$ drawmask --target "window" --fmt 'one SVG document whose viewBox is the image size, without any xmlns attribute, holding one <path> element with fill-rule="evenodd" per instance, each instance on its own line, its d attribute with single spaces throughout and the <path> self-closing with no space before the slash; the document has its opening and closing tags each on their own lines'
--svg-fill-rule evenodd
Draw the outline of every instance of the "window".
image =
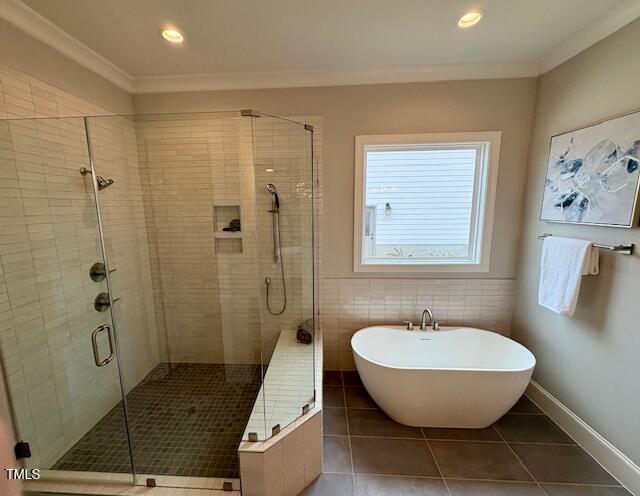
<svg viewBox="0 0 640 496">
<path fill-rule="evenodd" d="M 488 272 L 493 209 L 501 133 L 497 132 L 374 136 L 356 136 L 356 169 L 354 247 L 354 270 L 382 272 L 432 271 L 447 272 L 459 271 Z"/>
</svg>

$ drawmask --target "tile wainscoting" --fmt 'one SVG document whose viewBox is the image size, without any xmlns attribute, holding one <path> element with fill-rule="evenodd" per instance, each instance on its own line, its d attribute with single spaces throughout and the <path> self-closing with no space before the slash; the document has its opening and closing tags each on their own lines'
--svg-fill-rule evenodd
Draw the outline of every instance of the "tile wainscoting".
<svg viewBox="0 0 640 496">
<path fill-rule="evenodd" d="M 514 279 L 340 279 L 324 278 L 323 283 L 321 310 L 321 322 L 324 334 L 324 361 L 326 370 L 351 370 L 355 368 L 350 345 L 351 336 L 359 329 L 370 325 L 383 324 L 397 325 L 406 320 L 418 321 L 425 307 L 430 307 L 440 324 L 474 326 L 498 332 L 506 335 L 510 334 L 515 283 Z"/>
</svg>

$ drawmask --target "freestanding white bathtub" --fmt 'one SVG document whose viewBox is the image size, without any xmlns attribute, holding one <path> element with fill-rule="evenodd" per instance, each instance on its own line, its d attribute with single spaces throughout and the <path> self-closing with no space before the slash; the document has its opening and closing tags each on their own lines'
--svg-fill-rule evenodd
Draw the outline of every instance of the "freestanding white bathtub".
<svg viewBox="0 0 640 496">
<path fill-rule="evenodd" d="M 355 333 L 351 341 L 356 366 L 365 388 L 384 412 L 397 422 L 411 426 L 461 428 L 483 428 L 493 423 L 511 408 L 523 394 L 530 380 L 536 361 L 532 353 L 519 343 L 493 332 L 467 327 L 441 327 L 439 331 L 406 330 L 401 327 L 376 327 L 363 328 Z"/>
</svg>

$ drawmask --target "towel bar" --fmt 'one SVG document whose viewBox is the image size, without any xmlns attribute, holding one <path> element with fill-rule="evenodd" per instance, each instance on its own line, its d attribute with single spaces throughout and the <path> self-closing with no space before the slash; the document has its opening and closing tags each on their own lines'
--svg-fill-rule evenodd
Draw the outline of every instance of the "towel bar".
<svg viewBox="0 0 640 496">
<path fill-rule="evenodd" d="M 634 244 L 626 244 L 610 245 L 595 243 L 592 245 L 597 248 L 609 250 L 620 254 L 629 255 L 633 255 Z M 552 234 L 546 233 L 537 237 L 541 240 L 547 237 L 552 236 Z"/>
</svg>

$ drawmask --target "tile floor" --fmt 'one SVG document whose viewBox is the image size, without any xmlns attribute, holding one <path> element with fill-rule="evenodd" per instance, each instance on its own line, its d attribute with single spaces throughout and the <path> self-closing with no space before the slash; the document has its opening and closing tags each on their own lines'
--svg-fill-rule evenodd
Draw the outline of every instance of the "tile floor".
<svg viewBox="0 0 640 496">
<path fill-rule="evenodd" d="M 323 393 L 324 435 L 324 473 L 303 493 L 307 496 L 398 496 L 402 495 L 451 496 L 631 496 L 628 492 L 525 396 L 502 418 L 492 426 L 481 430 L 417 428 L 401 425 L 388 418 L 369 397 L 355 372 L 325 372 Z"/>
<path fill-rule="evenodd" d="M 127 395 L 128 418 L 137 473 L 147 474 L 204 477 L 237 478 L 239 474 L 237 448 L 261 384 L 260 366 L 233 364 L 164 364 L 157 365 L 151 373 Z M 54 464 L 53 469 L 61 470 L 107 472 L 131 472 L 131 464 L 122 408 L 120 403 L 104 417 L 77 443 Z"/>
</svg>

